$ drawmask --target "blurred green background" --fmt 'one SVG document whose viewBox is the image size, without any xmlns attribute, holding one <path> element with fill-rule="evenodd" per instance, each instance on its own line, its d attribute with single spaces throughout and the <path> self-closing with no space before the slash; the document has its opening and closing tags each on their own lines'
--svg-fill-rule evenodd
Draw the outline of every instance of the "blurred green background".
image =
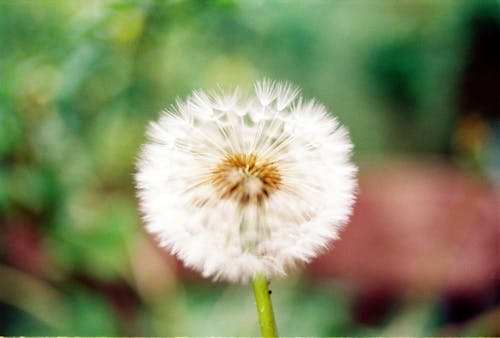
<svg viewBox="0 0 500 338">
<path fill-rule="evenodd" d="M 194 89 L 239 86 L 249 89 L 254 81 L 263 77 L 290 81 L 301 87 L 305 96 L 318 98 L 349 128 L 355 147 L 355 161 L 360 165 L 360 192 L 353 220 L 329 252 L 290 278 L 271 282 L 280 334 L 290 336 L 499 335 L 499 258 L 500 200 L 499 45 L 500 37 L 498 1 L 469 0 L 363 1 L 249 1 L 104 1 L 0 0 L 0 335 L 200 336 L 259 335 L 251 288 L 203 280 L 160 249 L 142 228 L 133 186 L 134 163 L 148 122 L 158 116 L 158 112 Z"/>
</svg>

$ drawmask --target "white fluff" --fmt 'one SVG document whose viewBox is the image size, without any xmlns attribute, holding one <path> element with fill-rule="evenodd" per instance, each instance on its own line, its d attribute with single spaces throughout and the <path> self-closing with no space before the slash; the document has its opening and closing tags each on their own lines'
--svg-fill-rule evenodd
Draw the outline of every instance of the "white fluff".
<svg viewBox="0 0 500 338">
<path fill-rule="evenodd" d="M 184 102 L 178 101 L 176 106 L 162 113 L 158 121 L 151 123 L 148 132 L 149 142 L 142 147 L 136 179 L 140 204 L 147 230 L 156 236 L 160 244 L 178 257 L 188 266 L 200 271 L 204 276 L 234 282 L 245 282 L 261 272 L 267 276 L 283 275 L 300 262 L 308 262 L 326 247 L 329 241 L 338 238 L 339 229 L 347 222 L 353 206 L 356 168 L 350 161 L 352 146 L 346 130 L 329 114 L 324 106 L 312 100 L 308 101 L 298 98 L 299 90 L 288 83 L 277 83 L 265 80 L 255 84 L 255 97 L 243 99 L 237 90 L 230 94 L 196 91 Z M 210 179 L 212 171 L 230 154 L 255 154 L 258 158 L 274 162 L 281 176 L 281 186 L 267 197 L 262 204 L 250 203 L 244 204 L 233 198 L 223 198 Z M 247 181 L 244 190 L 254 195 L 260 188 L 260 180 L 251 178 Z M 239 180 L 236 172 L 227 175 L 227 181 Z"/>
</svg>

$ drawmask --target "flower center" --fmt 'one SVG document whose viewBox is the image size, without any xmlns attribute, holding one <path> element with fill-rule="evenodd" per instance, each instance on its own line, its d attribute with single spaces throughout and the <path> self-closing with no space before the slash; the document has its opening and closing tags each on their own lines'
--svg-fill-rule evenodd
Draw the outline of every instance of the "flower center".
<svg viewBox="0 0 500 338">
<path fill-rule="evenodd" d="M 221 198 L 230 198 L 235 200 L 244 206 L 253 203 L 260 204 L 274 192 L 280 188 L 282 180 L 281 174 L 275 163 L 269 160 L 261 160 L 254 154 L 237 153 L 237 154 L 228 155 L 224 160 L 219 163 L 211 173 L 211 182 L 219 193 Z"/>
</svg>

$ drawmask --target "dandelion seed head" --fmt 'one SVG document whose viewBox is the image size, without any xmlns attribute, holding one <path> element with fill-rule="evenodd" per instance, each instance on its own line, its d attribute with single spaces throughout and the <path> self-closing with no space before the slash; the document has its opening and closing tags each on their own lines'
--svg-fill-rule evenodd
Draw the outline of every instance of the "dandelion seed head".
<svg viewBox="0 0 500 338">
<path fill-rule="evenodd" d="M 261 272 L 269 276 L 284 275 L 299 263 L 309 261 L 325 249 L 330 241 L 338 238 L 339 231 L 346 223 L 351 212 L 354 196 L 356 168 L 350 161 L 352 146 L 346 130 L 329 114 L 324 106 L 313 100 L 307 101 L 299 97 L 299 89 L 289 84 L 263 80 L 255 84 L 255 96 L 243 100 L 238 89 L 229 93 L 195 91 L 186 101 L 177 101 L 176 106 L 162 113 L 158 121 L 151 123 L 148 132 L 149 141 L 142 148 L 137 165 L 136 180 L 141 209 L 147 230 L 156 236 L 160 245 L 179 257 L 185 264 L 201 272 L 204 276 L 235 282 L 245 282 Z"/>
</svg>

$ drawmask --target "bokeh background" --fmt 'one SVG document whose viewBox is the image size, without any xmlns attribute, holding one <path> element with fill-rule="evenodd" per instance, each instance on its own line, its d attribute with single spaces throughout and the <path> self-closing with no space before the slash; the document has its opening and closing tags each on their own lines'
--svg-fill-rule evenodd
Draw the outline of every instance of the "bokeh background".
<svg viewBox="0 0 500 338">
<path fill-rule="evenodd" d="M 159 111 L 194 89 L 239 86 L 250 90 L 254 80 L 264 77 L 290 81 L 302 87 L 305 97 L 316 97 L 349 128 L 355 147 L 354 159 L 360 167 L 360 189 L 352 221 L 331 249 L 305 268 L 286 279 L 271 281 L 276 316 L 281 335 L 420 336 L 500 335 L 499 280 L 500 188 L 499 55 L 499 2 L 475 0 L 357 1 L 250 1 L 108 1 L 0 0 L 0 335 L 200 336 L 259 335 L 251 287 L 205 281 L 158 248 L 142 228 L 133 182 L 134 164 L 148 121 L 156 118 Z"/>
</svg>

